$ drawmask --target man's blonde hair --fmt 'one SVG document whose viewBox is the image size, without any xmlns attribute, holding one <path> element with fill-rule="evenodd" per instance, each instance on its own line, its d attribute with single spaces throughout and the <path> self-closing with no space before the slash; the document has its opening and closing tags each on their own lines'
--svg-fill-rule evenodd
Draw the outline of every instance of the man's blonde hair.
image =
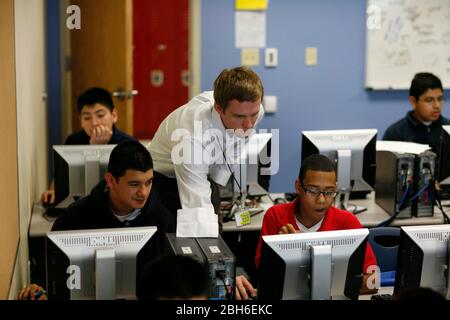
<svg viewBox="0 0 450 320">
<path fill-rule="evenodd" d="M 215 103 L 221 107 L 224 112 L 230 101 L 235 99 L 241 102 L 256 102 L 259 98 L 262 103 L 264 93 L 264 89 L 261 81 L 258 75 L 248 67 L 235 67 L 237 68 L 224 69 L 219 75 L 214 82 L 214 95 Z"/>
</svg>

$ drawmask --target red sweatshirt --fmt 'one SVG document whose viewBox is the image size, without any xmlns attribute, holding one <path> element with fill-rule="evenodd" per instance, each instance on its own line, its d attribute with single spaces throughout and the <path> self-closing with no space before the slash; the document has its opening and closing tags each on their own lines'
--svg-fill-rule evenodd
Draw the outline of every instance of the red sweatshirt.
<svg viewBox="0 0 450 320">
<path fill-rule="evenodd" d="M 289 223 L 297 230 L 299 230 L 296 220 L 295 213 L 295 209 L 299 204 L 299 197 L 293 202 L 283 204 L 275 205 L 268 209 L 263 219 L 261 233 L 256 251 L 255 262 L 257 267 L 259 268 L 262 242 L 262 236 L 269 235 L 277 235 L 281 227 Z M 362 226 L 357 218 L 350 212 L 331 206 L 326 214 L 318 231 L 328 231 L 363 228 Z M 367 246 L 363 271 L 366 272 L 369 266 L 377 264 L 375 256 L 369 244 Z"/>
</svg>

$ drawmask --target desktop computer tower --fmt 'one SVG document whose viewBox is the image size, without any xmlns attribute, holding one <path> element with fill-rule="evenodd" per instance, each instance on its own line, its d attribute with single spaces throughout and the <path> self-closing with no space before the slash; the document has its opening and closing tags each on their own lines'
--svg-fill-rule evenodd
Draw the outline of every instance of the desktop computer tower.
<svg viewBox="0 0 450 320">
<path fill-rule="evenodd" d="M 165 252 L 172 255 L 181 255 L 188 256 L 196 260 L 202 264 L 206 264 L 204 255 L 195 238 L 183 238 L 179 237 L 177 238 L 175 233 L 166 233 L 165 242 Z"/>
<path fill-rule="evenodd" d="M 415 179 L 416 183 L 415 190 L 416 198 L 413 204 L 413 215 L 418 217 L 433 216 L 434 212 L 434 182 L 435 172 L 436 154 L 430 151 L 425 151 L 416 157 L 416 162 Z"/>
<path fill-rule="evenodd" d="M 234 255 L 220 235 L 218 238 L 177 238 L 175 233 L 166 234 L 166 250 L 169 254 L 184 255 L 189 255 L 204 265 L 210 277 L 210 299 L 215 300 L 233 300 L 235 288 L 235 271 L 236 261 Z"/>
<path fill-rule="evenodd" d="M 376 186 L 375 202 L 392 216 L 394 215 L 398 218 L 409 218 L 413 216 L 421 217 L 428 216 L 433 216 L 434 211 L 434 175 L 436 156 L 432 151 L 426 151 L 418 155 L 407 153 L 399 153 L 388 151 L 377 151 L 377 159 Z"/>
<path fill-rule="evenodd" d="M 414 154 L 402 153 L 403 154 L 389 151 L 377 151 L 376 155 L 377 171 L 376 169 L 375 196 L 375 202 L 381 207 L 391 216 L 395 215 L 399 218 L 410 218 L 412 215 L 411 199 L 414 194 L 414 170 L 416 163 Z"/>
</svg>

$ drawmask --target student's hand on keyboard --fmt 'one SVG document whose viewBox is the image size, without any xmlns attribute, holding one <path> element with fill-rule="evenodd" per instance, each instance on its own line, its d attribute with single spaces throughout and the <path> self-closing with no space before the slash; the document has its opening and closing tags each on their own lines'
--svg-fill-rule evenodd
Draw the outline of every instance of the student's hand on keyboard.
<svg viewBox="0 0 450 320">
<path fill-rule="evenodd" d="M 247 300 L 256 298 L 257 294 L 257 291 L 250 283 L 245 276 L 241 275 L 235 278 L 236 285 L 236 289 L 235 294 L 236 300 Z"/>
</svg>

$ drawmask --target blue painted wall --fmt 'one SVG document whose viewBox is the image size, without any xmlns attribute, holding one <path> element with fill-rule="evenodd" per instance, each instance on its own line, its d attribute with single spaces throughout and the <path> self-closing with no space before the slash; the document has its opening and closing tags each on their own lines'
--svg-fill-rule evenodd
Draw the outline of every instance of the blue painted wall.
<svg viewBox="0 0 450 320">
<path fill-rule="evenodd" d="M 263 80 L 266 95 L 276 95 L 278 99 L 278 113 L 265 116 L 259 128 L 280 129 L 280 171 L 271 179 L 271 192 L 294 191 L 293 184 L 300 165 L 301 130 L 340 129 L 373 128 L 378 129 L 378 140 L 382 137 L 385 130 L 390 124 L 404 116 L 410 108 L 407 91 L 368 91 L 364 90 L 365 68 L 365 11 L 366 1 L 360 0 L 271 0 L 267 12 L 267 47 L 278 47 L 279 65 L 276 69 L 268 69 L 262 66 L 253 68 Z M 240 65 L 240 49 L 235 48 L 234 30 L 234 1 L 214 0 L 204 0 L 202 5 L 201 39 L 202 43 L 201 90 L 211 90 L 213 81 L 222 69 Z M 318 65 L 314 67 L 304 65 L 304 55 L 305 47 L 318 47 Z M 450 114 L 448 107 L 442 114 L 448 118 Z M 260 49 L 260 61 L 263 61 L 264 50 Z"/>
</svg>

